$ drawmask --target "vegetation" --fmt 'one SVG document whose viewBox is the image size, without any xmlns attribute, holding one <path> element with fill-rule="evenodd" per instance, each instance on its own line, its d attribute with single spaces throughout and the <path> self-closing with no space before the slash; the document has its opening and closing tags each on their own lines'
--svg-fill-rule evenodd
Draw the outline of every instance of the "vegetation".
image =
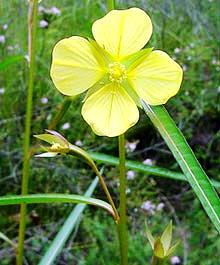
<svg viewBox="0 0 220 265">
<path fill-rule="evenodd" d="M 184 135 L 210 179 L 220 182 L 220 134 L 219 127 L 220 95 L 219 78 L 220 66 L 218 36 L 219 7 L 217 1 L 186 0 L 164 1 L 126 1 L 122 0 L 117 2 L 117 8 L 126 8 L 136 6 L 145 10 L 153 21 L 154 33 L 147 47 L 164 50 L 180 64 L 184 71 L 184 80 L 180 92 L 165 105 L 167 109 Z M 206 214 L 194 192 L 186 181 L 164 178 L 152 173 L 130 169 L 127 173 L 127 201 L 129 240 L 129 264 L 149 264 L 152 253 L 151 246 L 147 240 L 145 224 L 146 220 L 153 235 L 159 235 L 172 218 L 174 226 L 174 242 L 180 238 L 181 243 L 174 255 L 179 257 L 179 263 L 169 259 L 167 263 L 190 265 L 198 264 L 205 265 L 218 264 L 220 249 L 220 240 L 218 233 Z M 0 196 L 21 194 L 22 163 L 25 115 L 28 81 L 27 31 L 28 27 L 27 21 L 28 5 L 26 0 L 3 0 L 0 7 L 0 185 Z M 76 35 L 92 37 L 91 28 L 92 22 L 106 14 L 106 1 L 94 0 L 71 1 L 43 0 L 39 4 L 36 45 L 36 71 L 33 92 L 33 109 L 31 135 L 39 134 L 48 127 L 63 103 L 63 96 L 56 91 L 50 77 L 51 53 L 55 43 L 65 37 Z M 84 265 L 101 264 L 113 265 L 118 264 L 119 258 L 117 233 L 114 222 L 105 211 L 88 205 L 83 212 L 83 218 L 76 225 L 61 253 L 56 259 L 56 264 L 71 264 Z M 47 159 L 34 157 L 30 160 L 29 193 L 60 193 L 83 195 L 95 177 L 89 167 L 83 161 L 67 156 Z M 27 227 L 25 237 L 25 255 L 24 264 L 38 264 L 74 206 L 65 204 L 28 204 Z M 163 140 L 143 111 L 141 111 L 141 118 L 137 125 L 126 132 L 127 146 L 126 157 L 130 160 L 161 167 L 177 172 L 181 172 L 180 168 Z M 82 118 L 80 113 L 83 96 L 77 96 L 72 102 L 69 109 L 56 126 L 56 130 L 63 134 L 67 140 L 91 152 L 102 153 L 118 157 L 118 142 L 116 138 L 100 137 L 96 136 Z M 0 264 L 5 265 L 13 264 L 15 260 L 14 248 L 17 243 L 19 220 L 19 206 L 1 206 L 0 211 L 0 247 Z M 104 176 L 114 200 L 119 206 L 118 187 L 118 169 L 110 163 L 105 163 Z M 106 200 L 106 196 L 98 184 L 92 197 Z M 31 136 L 31 146 L 35 146 L 39 142 Z M 219 194 L 219 186 L 215 188 Z"/>
</svg>

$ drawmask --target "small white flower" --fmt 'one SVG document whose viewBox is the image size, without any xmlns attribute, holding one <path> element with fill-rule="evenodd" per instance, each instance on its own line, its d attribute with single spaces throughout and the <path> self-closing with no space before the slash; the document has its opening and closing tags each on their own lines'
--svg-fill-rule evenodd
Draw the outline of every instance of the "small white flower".
<svg viewBox="0 0 220 265">
<path fill-rule="evenodd" d="M 54 6 L 50 8 L 50 13 L 58 16 L 62 13 L 61 12 L 57 7 Z"/>
<path fill-rule="evenodd" d="M 127 172 L 127 180 L 133 180 L 134 179 L 136 174 L 135 173 L 134 171 L 130 170 L 128 171 Z"/>
<path fill-rule="evenodd" d="M 67 122 L 63 124 L 62 127 L 63 130 L 66 130 L 70 128 L 70 124 L 71 123 Z"/>
<path fill-rule="evenodd" d="M 156 206 L 156 210 L 159 211 L 160 211 L 164 208 L 165 204 L 162 202 L 160 203 Z"/>
<path fill-rule="evenodd" d="M 76 142 L 75 140 L 75 145 L 79 146 L 80 147 L 84 146 L 83 145 L 83 144 L 81 140 L 77 140 Z"/>
<path fill-rule="evenodd" d="M 40 28 L 46 28 L 48 26 L 48 22 L 45 20 L 40 20 L 39 24 Z"/>
<path fill-rule="evenodd" d="M 179 54 L 181 51 L 181 49 L 179 48 L 175 48 L 174 51 L 174 53 Z"/>
<path fill-rule="evenodd" d="M 172 265 L 176 265 L 181 263 L 181 261 L 179 257 L 178 256 L 174 256 L 170 258 L 170 261 Z"/>
<path fill-rule="evenodd" d="M 185 91 L 184 95 L 185 94 L 187 97 L 189 95 L 189 91 Z"/>
<path fill-rule="evenodd" d="M 148 200 L 146 201 L 142 204 L 141 209 L 142 209 L 152 215 L 155 213 L 155 205 L 150 201 Z"/>
<path fill-rule="evenodd" d="M 153 163 L 152 159 L 147 158 L 147 160 L 146 158 L 143 162 L 143 164 L 150 166 L 154 165 L 153 164 Z"/>
<path fill-rule="evenodd" d="M 194 43 L 190 43 L 190 47 L 192 48 L 196 45 Z"/>
<path fill-rule="evenodd" d="M 5 43 L 5 39 L 6 40 L 4 35 L 0 35 L 0 43 Z"/>
<path fill-rule="evenodd" d="M 217 92 L 220 93 L 220 85 L 217 89 Z"/>
<path fill-rule="evenodd" d="M 44 97 L 41 98 L 41 103 L 43 104 L 47 104 L 48 102 L 48 98 Z"/>
<path fill-rule="evenodd" d="M 2 26 L 3 30 L 7 30 L 8 26 L 8 24 L 5 24 Z"/>
<path fill-rule="evenodd" d="M 0 88 L 0 95 L 3 95 L 5 92 L 5 88 L 1 87 L 3 88 Z"/>
<path fill-rule="evenodd" d="M 139 143 L 139 140 L 137 140 L 133 142 L 127 142 L 129 141 L 126 142 L 125 147 L 128 153 L 129 152 L 134 152 L 136 148 L 138 143 Z"/>
</svg>

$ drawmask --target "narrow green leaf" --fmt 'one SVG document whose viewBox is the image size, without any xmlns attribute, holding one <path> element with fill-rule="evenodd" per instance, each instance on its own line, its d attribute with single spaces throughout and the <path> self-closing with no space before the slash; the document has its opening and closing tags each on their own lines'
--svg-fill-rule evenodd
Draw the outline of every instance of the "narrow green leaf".
<svg viewBox="0 0 220 265">
<path fill-rule="evenodd" d="M 114 216 L 114 212 L 111 206 L 111 205 L 104 201 L 97 199 L 84 196 L 76 195 L 62 194 L 58 194 L 54 193 L 56 194 L 40 194 L 20 195 L 15 195 L 1 196 L 0 199 L 0 206 L 7 205 L 14 205 L 24 203 L 28 204 L 45 203 L 81 203 L 88 204 L 100 207 L 108 211 L 113 216 Z"/>
<path fill-rule="evenodd" d="M 163 177 L 177 180 L 186 181 L 187 181 L 186 176 L 185 178 L 184 174 L 178 172 L 172 171 L 168 169 L 156 166 L 150 166 L 143 164 L 144 163 L 128 160 L 126 160 L 126 168 L 140 172 L 146 173 L 147 174 L 151 174 L 155 176 Z M 119 164 L 119 159 L 116 157 L 109 155 L 101 153 L 92 152 L 88 152 L 91 158 L 95 160 L 96 162 L 101 163 L 118 166 Z M 213 180 L 212 181 L 212 185 L 218 188 L 220 188 L 220 182 Z"/>
<path fill-rule="evenodd" d="M 40 261 L 38 265 L 52 265 L 54 262 L 56 258 L 61 252 L 66 242 L 73 230 L 75 226 L 78 222 L 82 213 L 85 208 L 86 204 L 78 204 L 73 210 L 68 217 L 59 231 L 49 247 L 47 251 Z M 91 184 L 84 195 L 84 196 L 89 197 L 91 196 L 98 183 L 98 177 L 96 177 Z"/>
<path fill-rule="evenodd" d="M 180 131 L 175 124 L 173 120 L 163 106 L 150 106 L 143 101 L 142 102 L 143 107 L 146 113 L 149 117 L 154 125 L 158 130 L 170 149 L 179 165 L 184 173 L 187 179 L 203 206 L 210 219 L 213 223 L 217 230 L 220 232 L 220 201 L 216 192 L 212 186 L 209 179 L 196 158 L 193 152 L 187 143 L 184 137 Z"/>
</svg>

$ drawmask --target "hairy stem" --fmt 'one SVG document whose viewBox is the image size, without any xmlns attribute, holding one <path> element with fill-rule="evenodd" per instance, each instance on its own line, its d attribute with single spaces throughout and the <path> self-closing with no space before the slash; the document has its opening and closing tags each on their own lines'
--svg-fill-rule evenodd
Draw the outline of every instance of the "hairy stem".
<svg viewBox="0 0 220 265">
<path fill-rule="evenodd" d="M 38 0 L 33 0 L 29 2 L 28 27 L 28 39 L 29 61 L 29 77 L 28 90 L 26 110 L 25 127 L 24 144 L 23 151 L 24 153 L 23 158 L 22 181 L 21 194 L 25 196 L 28 192 L 28 186 L 29 170 L 30 164 L 29 166 L 30 158 L 29 154 L 30 140 L 30 132 L 31 126 L 32 110 L 33 88 L 35 69 L 35 52 L 36 32 L 37 16 L 37 12 Z M 18 244 L 17 255 L 16 259 L 17 265 L 22 265 L 23 261 L 24 239 L 25 235 L 26 219 L 26 210 L 27 212 L 26 204 L 21 204 L 20 213 L 19 233 Z"/>
</svg>

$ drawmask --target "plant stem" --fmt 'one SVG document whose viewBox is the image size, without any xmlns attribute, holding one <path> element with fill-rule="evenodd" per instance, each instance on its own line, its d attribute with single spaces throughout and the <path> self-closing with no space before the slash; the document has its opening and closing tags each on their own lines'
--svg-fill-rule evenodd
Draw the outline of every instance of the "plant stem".
<svg viewBox="0 0 220 265">
<path fill-rule="evenodd" d="M 23 158 L 22 181 L 21 194 L 24 195 L 28 193 L 28 180 L 29 176 L 30 158 L 29 156 L 30 138 L 31 121 L 32 115 L 33 88 L 35 69 L 35 52 L 36 32 L 37 16 L 37 12 L 38 0 L 29 1 L 28 26 L 28 38 L 29 64 L 29 77 L 28 90 L 26 110 L 24 143 L 23 150 Z M 21 204 L 20 213 L 19 233 L 18 244 L 17 255 L 16 259 L 17 265 L 22 265 L 23 261 L 24 239 L 25 235 L 26 219 L 26 213 L 27 211 L 26 204 Z"/>
<path fill-rule="evenodd" d="M 120 204 L 119 208 L 120 218 L 118 225 L 118 231 L 120 248 L 121 260 L 121 265 L 127 265 L 128 263 L 128 238 L 127 227 L 126 206 L 126 186 L 125 165 L 125 139 L 124 134 L 123 134 L 119 136 L 119 176 L 120 186 L 119 190 L 120 194 Z"/>
<path fill-rule="evenodd" d="M 114 213 L 114 215 L 116 223 L 118 223 L 120 218 L 118 212 L 116 208 L 113 200 L 108 189 L 103 177 L 102 176 L 98 170 L 97 168 L 96 173 L 99 179 L 99 181 L 106 195 L 109 202 L 113 209 Z"/>
<path fill-rule="evenodd" d="M 152 259 L 152 265 L 163 265 L 164 263 L 164 259 L 161 259 L 157 257 L 154 255 Z"/>
<path fill-rule="evenodd" d="M 110 11 L 114 9 L 115 7 L 115 0 L 107 0 L 107 7 L 108 11 Z"/>
<path fill-rule="evenodd" d="M 72 102 L 72 97 L 66 97 L 59 109 L 55 116 L 52 120 L 48 127 L 48 129 L 53 130 L 54 130 L 59 122 L 63 117 L 69 108 Z"/>
<path fill-rule="evenodd" d="M 109 191 L 102 175 L 96 166 L 96 165 L 92 159 L 88 156 L 86 152 L 84 152 L 81 148 L 79 152 L 79 153 L 85 160 L 92 169 L 97 176 L 98 176 L 99 180 L 100 183 L 106 195 L 109 202 L 112 207 L 114 214 L 114 218 L 116 223 L 120 222 L 119 221 L 119 215 Z M 68 154 L 75 156 L 76 154 L 76 149 L 77 147 L 70 144 L 69 146 L 70 150 L 70 151 Z"/>
</svg>

